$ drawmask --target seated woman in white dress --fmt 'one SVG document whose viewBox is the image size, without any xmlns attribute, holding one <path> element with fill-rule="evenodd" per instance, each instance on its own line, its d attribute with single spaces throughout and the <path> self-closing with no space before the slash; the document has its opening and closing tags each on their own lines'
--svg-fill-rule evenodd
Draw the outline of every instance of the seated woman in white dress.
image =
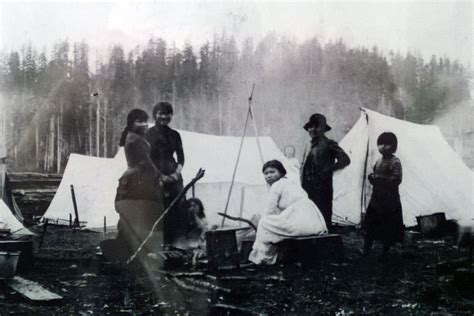
<svg viewBox="0 0 474 316">
<path fill-rule="evenodd" d="M 324 218 L 314 203 L 308 197 L 306 192 L 296 183 L 291 182 L 285 177 L 286 171 L 282 163 L 277 160 L 272 160 L 265 163 L 262 169 L 266 182 L 271 186 L 266 207 L 258 224 L 256 238 L 249 260 L 256 264 L 274 264 L 277 259 L 277 253 L 275 244 L 285 239 L 305 236 L 327 234 L 327 229 Z"/>
</svg>

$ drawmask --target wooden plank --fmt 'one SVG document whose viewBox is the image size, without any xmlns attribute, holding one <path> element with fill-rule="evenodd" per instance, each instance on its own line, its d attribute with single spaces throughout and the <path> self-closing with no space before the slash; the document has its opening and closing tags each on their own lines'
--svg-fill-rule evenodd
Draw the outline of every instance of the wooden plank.
<svg viewBox="0 0 474 316">
<path fill-rule="evenodd" d="M 11 288 L 19 293 L 26 298 L 33 301 L 48 301 L 61 300 L 62 297 L 44 288 L 39 284 L 35 282 L 22 278 L 16 275 L 14 278 L 6 282 Z"/>
</svg>

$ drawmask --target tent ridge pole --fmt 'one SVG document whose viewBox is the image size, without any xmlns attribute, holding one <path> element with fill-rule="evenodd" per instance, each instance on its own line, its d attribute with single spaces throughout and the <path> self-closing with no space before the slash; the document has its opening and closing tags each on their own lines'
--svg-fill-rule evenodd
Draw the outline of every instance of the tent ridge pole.
<svg viewBox="0 0 474 316">
<path fill-rule="evenodd" d="M 368 162 L 369 150 L 369 138 L 370 140 L 369 134 L 368 134 L 367 141 L 366 151 L 363 175 L 363 180 L 361 194 L 361 207 L 360 212 L 361 214 L 360 217 L 362 221 L 362 213 L 364 209 L 365 192 L 366 184 Z M 367 124 L 367 134 L 368 132 L 369 124 L 369 119 L 368 115 L 362 107 L 361 110 L 365 115 Z"/>
</svg>

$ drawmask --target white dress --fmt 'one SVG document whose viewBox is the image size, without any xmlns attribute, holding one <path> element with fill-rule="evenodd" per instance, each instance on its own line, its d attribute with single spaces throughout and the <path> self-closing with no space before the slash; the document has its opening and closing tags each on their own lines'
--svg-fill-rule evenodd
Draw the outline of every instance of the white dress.
<svg viewBox="0 0 474 316">
<path fill-rule="evenodd" d="M 277 259 L 276 249 L 274 244 L 288 238 L 315 235 L 319 235 L 327 233 L 327 229 L 324 218 L 314 203 L 308 198 L 307 194 L 299 185 L 294 183 L 284 177 L 272 184 L 269 194 L 266 208 L 259 222 L 255 242 L 249 260 L 256 264 L 274 264 Z"/>
</svg>

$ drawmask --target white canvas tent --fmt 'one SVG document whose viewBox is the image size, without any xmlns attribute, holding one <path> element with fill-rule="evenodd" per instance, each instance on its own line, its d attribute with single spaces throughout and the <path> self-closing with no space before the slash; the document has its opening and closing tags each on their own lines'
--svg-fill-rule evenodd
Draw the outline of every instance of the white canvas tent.
<svg viewBox="0 0 474 316">
<path fill-rule="evenodd" d="M 118 216 L 114 209 L 114 199 L 119 178 L 126 168 L 126 162 L 123 150 L 120 150 L 114 159 L 98 158 L 74 154 L 70 155 L 62 180 L 57 192 L 44 216 L 51 219 L 68 219 L 70 212 L 74 216 L 74 211 L 71 196 L 70 185 L 74 185 L 80 221 L 87 221 L 87 227 L 102 227 L 105 215 L 107 219 L 107 225 L 114 226 L 118 220 Z M 194 189 L 194 194 L 203 201 L 210 224 L 220 224 L 221 217 L 216 214 L 224 211 L 234 167 L 239 149 L 240 137 L 216 136 L 184 131 L 179 131 L 182 138 L 185 155 L 185 164 L 182 175 L 186 185 L 196 174 L 200 167 L 206 170 L 205 177 L 198 182 Z M 244 217 L 250 218 L 254 214 L 260 212 L 264 207 L 267 189 L 261 170 L 262 164 L 255 137 L 245 137 L 231 198 L 228 209 L 228 214 L 239 215 L 241 210 Z M 270 137 L 259 137 L 264 161 L 275 159 L 282 161 L 288 172 L 288 178 L 298 182 L 298 171 L 292 167 Z M 188 197 L 192 195 L 193 190 L 189 190 Z M 231 222 L 227 224 L 236 224 Z"/>
<path fill-rule="evenodd" d="M 351 164 L 346 168 L 336 173 L 334 177 L 334 190 L 333 221 L 343 224 L 359 224 L 361 219 L 361 213 L 365 212 L 370 196 L 371 185 L 366 180 L 368 174 L 372 172 L 374 164 L 380 157 L 376 144 L 377 138 L 381 133 L 388 131 L 395 133 L 398 139 L 398 149 L 396 155 L 401 160 L 403 171 L 403 180 L 400 186 L 400 191 L 404 223 L 407 227 L 416 225 L 416 216 L 427 215 L 438 212 L 444 212 L 448 219 L 453 219 L 464 224 L 472 223 L 474 216 L 473 178 L 471 170 L 467 167 L 458 155 L 448 144 L 443 137 L 438 127 L 434 126 L 416 124 L 389 117 L 370 110 L 364 109 L 360 118 L 351 130 L 340 143 L 341 147 L 348 153 L 351 159 Z"/>
</svg>

